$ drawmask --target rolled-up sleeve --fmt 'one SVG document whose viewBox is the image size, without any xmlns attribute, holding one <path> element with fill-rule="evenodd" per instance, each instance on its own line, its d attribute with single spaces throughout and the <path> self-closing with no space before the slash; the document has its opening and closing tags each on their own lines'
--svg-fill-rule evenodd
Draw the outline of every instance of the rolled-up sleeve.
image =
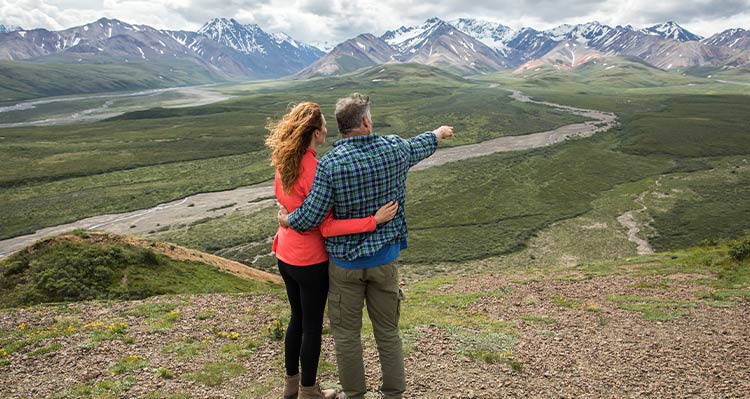
<svg viewBox="0 0 750 399">
<path fill-rule="evenodd" d="M 330 176 L 324 165 L 319 164 L 315 174 L 311 190 L 302 205 L 294 211 L 288 215 L 288 223 L 295 231 L 304 232 L 322 223 L 322 222 L 333 206 L 333 191 Z"/>
</svg>

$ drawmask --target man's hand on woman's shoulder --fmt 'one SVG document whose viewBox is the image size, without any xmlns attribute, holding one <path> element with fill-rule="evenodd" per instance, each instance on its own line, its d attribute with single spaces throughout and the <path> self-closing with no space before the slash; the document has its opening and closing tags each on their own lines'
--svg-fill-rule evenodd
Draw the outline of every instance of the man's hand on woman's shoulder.
<svg viewBox="0 0 750 399">
<path fill-rule="evenodd" d="M 454 136 L 453 131 L 453 127 L 451 126 L 440 126 L 440 127 L 436 129 L 433 131 L 439 140 L 443 140 L 446 139 L 451 138 Z"/>
</svg>

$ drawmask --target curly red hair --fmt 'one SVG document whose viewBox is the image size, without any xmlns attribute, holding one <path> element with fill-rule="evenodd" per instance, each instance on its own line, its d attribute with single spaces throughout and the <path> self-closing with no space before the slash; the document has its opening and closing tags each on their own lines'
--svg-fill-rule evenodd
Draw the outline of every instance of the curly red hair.
<svg viewBox="0 0 750 399">
<path fill-rule="evenodd" d="M 270 122 L 267 128 L 270 132 L 265 141 L 266 146 L 272 149 L 271 163 L 279 173 L 284 193 L 290 193 L 293 185 L 299 177 L 299 168 L 300 162 L 311 142 L 315 131 L 321 129 L 323 124 L 323 115 L 319 105 L 312 102 L 302 102 L 294 107 L 277 122 Z"/>
</svg>

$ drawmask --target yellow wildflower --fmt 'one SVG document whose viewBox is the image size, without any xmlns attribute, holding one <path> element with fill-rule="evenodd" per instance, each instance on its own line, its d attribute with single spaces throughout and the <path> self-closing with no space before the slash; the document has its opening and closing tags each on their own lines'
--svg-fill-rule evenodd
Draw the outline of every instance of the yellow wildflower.
<svg viewBox="0 0 750 399">
<path fill-rule="evenodd" d="M 75 332 L 75 328 L 71 326 L 70 326 L 65 330 L 70 333 L 71 333 Z"/>
<path fill-rule="evenodd" d="M 232 332 L 230 338 L 234 340 L 237 340 L 239 337 L 239 333 L 235 332 Z"/>
<path fill-rule="evenodd" d="M 84 325 L 84 328 L 88 328 L 91 329 L 103 326 L 104 324 L 104 322 L 100 321 L 93 321 L 95 322 L 91 322 Z"/>
<path fill-rule="evenodd" d="M 5 357 L 9 356 L 8 355 L 8 352 L 3 348 L 0 348 L 0 356 Z"/>
<path fill-rule="evenodd" d="M 120 322 L 119 325 L 121 328 L 125 328 L 129 325 L 125 322 Z"/>
<path fill-rule="evenodd" d="M 128 357 L 128 359 L 132 361 L 136 361 L 140 359 L 139 358 L 138 356 L 133 354 Z"/>
<path fill-rule="evenodd" d="M 27 328 L 27 324 L 25 322 L 21 322 L 18 326 L 18 329 L 21 330 L 25 330 Z"/>
</svg>

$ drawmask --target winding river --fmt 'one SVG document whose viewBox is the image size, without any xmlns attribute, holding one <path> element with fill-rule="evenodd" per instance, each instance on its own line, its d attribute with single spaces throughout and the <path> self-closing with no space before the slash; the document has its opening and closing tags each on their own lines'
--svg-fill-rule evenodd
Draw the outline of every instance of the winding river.
<svg viewBox="0 0 750 399">
<path fill-rule="evenodd" d="M 0 113 L 30 110 L 42 105 L 97 99 L 106 100 L 101 106 L 75 112 L 65 116 L 32 121 L 8 123 L 0 123 L 0 128 L 35 126 L 44 126 L 96 121 L 109 118 L 123 114 L 126 111 L 106 112 L 113 104 L 113 99 L 153 96 L 169 92 L 178 92 L 191 100 L 178 105 L 166 106 L 164 108 L 176 108 L 200 106 L 232 98 L 233 96 L 213 91 L 205 90 L 209 85 L 192 86 L 145 90 L 136 92 L 104 95 L 99 94 L 95 95 L 56 98 L 30 101 L 20 103 L 10 106 L 0 107 Z"/>
<path fill-rule="evenodd" d="M 93 229 L 104 230 L 119 234 L 134 234 L 147 236 L 170 225 L 189 224 L 202 218 L 219 216 L 241 210 L 250 211 L 271 206 L 275 203 L 272 185 L 269 182 L 220 192 L 201 193 L 146 209 L 123 213 L 102 215 L 84 219 L 71 223 L 42 229 L 32 234 L 0 241 L 0 257 L 6 256 L 27 246 L 40 239 L 75 229 Z M 607 131 L 617 125 L 617 116 L 612 113 L 578 108 L 552 103 L 535 101 L 518 91 L 512 91 L 510 96 L 517 101 L 539 104 L 591 119 L 590 121 L 568 125 L 552 130 L 520 136 L 506 136 L 475 144 L 449 148 L 441 148 L 429 158 L 416 165 L 412 170 L 420 170 L 461 160 L 502 152 L 524 150 L 552 145 L 573 137 L 587 137 L 599 132 Z"/>
</svg>

